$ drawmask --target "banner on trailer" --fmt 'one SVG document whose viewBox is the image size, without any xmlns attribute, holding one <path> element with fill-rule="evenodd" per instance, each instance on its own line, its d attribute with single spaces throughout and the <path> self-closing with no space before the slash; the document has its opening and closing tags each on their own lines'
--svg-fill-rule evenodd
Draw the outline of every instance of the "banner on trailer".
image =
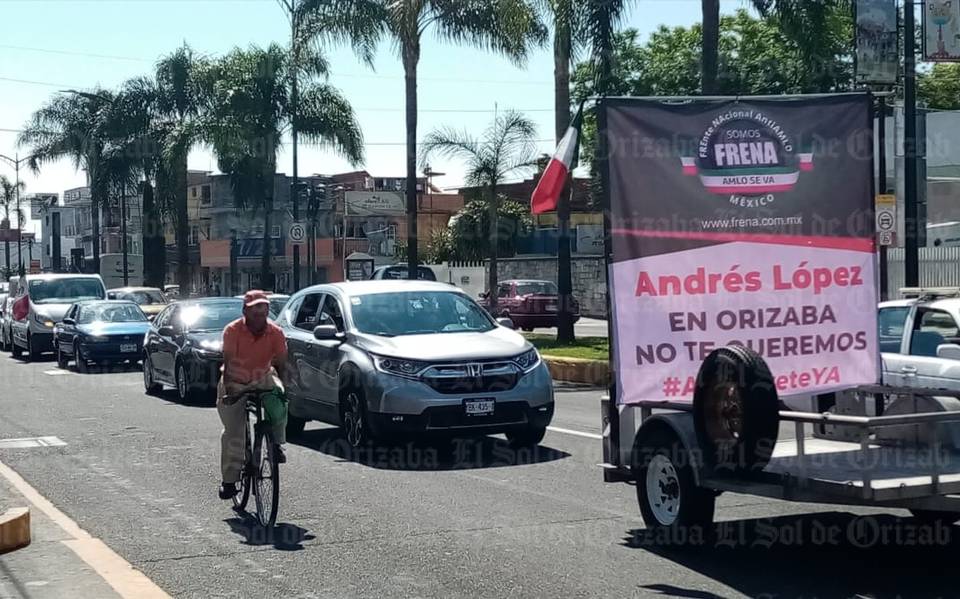
<svg viewBox="0 0 960 599">
<path fill-rule="evenodd" d="M 897 82 L 899 62 L 898 43 L 898 15 L 895 0 L 856 0 L 856 80 L 861 83 L 891 85 Z"/>
<path fill-rule="evenodd" d="M 688 100 L 680 103 L 638 98 L 603 102 L 606 113 L 611 242 L 610 279 L 615 337 L 612 341 L 619 403 L 635 403 L 647 400 L 692 400 L 699 363 L 714 349 L 733 343 L 752 347 L 767 360 L 781 395 L 811 394 L 878 381 L 877 310 L 874 257 L 875 239 L 871 175 L 873 152 L 871 101 L 866 93 L 777 99 Z"/>
</svg>

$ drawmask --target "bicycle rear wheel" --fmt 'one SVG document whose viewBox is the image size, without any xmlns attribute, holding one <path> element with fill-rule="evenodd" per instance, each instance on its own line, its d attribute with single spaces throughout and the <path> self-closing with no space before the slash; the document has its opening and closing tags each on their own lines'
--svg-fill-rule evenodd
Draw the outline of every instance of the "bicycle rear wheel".
<svg viewBox="0 0 960 599">
<path fill-rule="evenodd" d="M 256 440 L 254 446 L 254 470 L 253 474 L 254 492 L 257 509 L 257 519 L 261 525 L 268 528 L 275 525 L 278 510 L 280 485 L 279 478 L 279 466 L 276 460 L 275 447 L 272 434 L 261 429 L 256 431 Z"/>
<path fill-rule="evenodd" d="M 251 417 L 248 413 L 247 417 L 244 438 L 244 461 L 240 477 L 238 493 L 233 498 L 234 508 L 239 511 L 245 511 L 251 491 L 253 471 L 255 467 L 253 457 L 253 427 L 251 423 Z"/>
</svg>

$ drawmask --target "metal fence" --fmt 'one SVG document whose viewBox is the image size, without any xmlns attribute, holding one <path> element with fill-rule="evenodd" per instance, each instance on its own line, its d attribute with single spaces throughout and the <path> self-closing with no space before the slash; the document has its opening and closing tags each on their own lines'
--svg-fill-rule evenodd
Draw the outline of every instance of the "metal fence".
<svg viewBox="0 0 960 599">
<path fill-rule="evenodd" d="M 924 247 L 919 249 L 919 284 L 923 286 L 935 287 L 944 286 L 960 286 L 960 247 Z M 888 277 L 888 296 L 892 298 L 899 297 L 899 289 L 905 286 L 904 281 L 904 248 L 896 248 L 887 251 Z"/>
</svg>

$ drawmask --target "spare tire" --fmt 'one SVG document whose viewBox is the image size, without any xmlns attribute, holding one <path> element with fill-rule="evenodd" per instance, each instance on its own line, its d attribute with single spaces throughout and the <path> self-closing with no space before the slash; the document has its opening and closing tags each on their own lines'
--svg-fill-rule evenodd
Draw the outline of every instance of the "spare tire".
<svg viewBox="0 0 960 599">
<path fill-rule="evenodd" d="M 703 452 L 706 463 L 716 469 L 739 472 L 762 470 L 769 460 L 777 440 L 779 427 L 779 399 L 772 375 L 764 360 L 755 352 L 743 346 L 728 346 L 712 352 L 702 364 L 698 374 L 694 398 L 694 421 L 699 447 Z"/>
</svg>

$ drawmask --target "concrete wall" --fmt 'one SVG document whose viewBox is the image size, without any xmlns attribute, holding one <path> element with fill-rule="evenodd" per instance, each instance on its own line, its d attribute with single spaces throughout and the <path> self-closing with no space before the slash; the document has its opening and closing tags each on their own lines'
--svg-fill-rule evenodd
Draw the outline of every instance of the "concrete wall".
<svg viewBox="0 0 960 599">
<path fill-rule="evenodd" d="M 606 318 L 607 305 L 606 272 L 603 257 L 573 257 L 572 265 L 573 292 L 581 307 L 581 312 L 584 316 L 596 318 Z M 533 279 L 557 281 L 557 257 L 522 257 L 524 258 L 501 259 L 498 264 L 498 280 L 517 279 Z"/>
</svg>

